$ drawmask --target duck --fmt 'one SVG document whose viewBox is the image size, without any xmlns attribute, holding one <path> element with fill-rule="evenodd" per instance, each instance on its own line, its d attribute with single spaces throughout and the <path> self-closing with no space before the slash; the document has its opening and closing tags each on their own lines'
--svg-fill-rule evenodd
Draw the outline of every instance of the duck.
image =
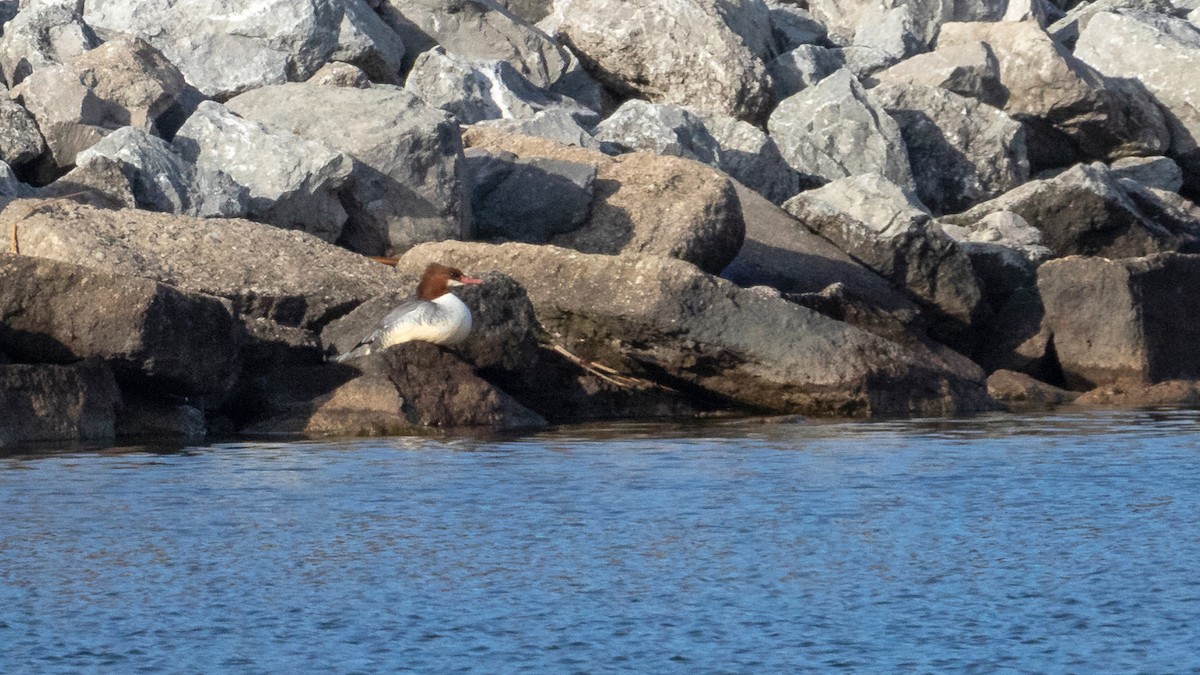
<svg viewBox="0 0 1200 675">
<path fill-rule="evenodd" d="M 383 318 L 378 327 L 361 340 L 354 348 L 334 358 L 334 362 L 342 362 L 381 351 L 391 346 L 411 341 L 423 341 L 441 345 L 453 345 L 462 342 L 472 330 L 472 318 L 469 308 L 448 289 L 465 285 L 481 284 L 483 280 L 468 276 L 460 269 L 434 262 L 427 266 L 416 289 L 415 296 L 395 308 Z"/>
</svg>

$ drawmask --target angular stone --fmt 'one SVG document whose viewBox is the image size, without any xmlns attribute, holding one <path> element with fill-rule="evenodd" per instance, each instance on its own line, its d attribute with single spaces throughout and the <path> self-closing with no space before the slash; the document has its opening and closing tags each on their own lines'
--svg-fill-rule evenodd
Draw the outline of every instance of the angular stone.
<svg viewBox="0 0 1200 675">
<path fill-rule="evenodd" d="M 1179 165 L 1173 160 L 1168 157 L 1130 157 L 1117 160 L 1109 166 L 1115 178 L 1133 180 L 1147 187 L 1174 192 L 1179 192 L 1183 186 L 1183 172 Z"/>
<path fill-rule="evenodd" d="M 340 192 L 349 215 L 341 242 L 355 251 L 373 255 L 396 254 L 419 242 L 449 238 L 470 238 L 472 231 L 462 164 L 462 147 L 458 127 L 446 113 L 429 106 L 403 89 L 380 85 L 367 89 L 324 87 L 308 84 L 288 84 L 257 89 L 230 100 L 226 105 L 237 114 L 307 139 L 319 141 L 356 159 L 348 184 Z"/>
<path fill-rule="evenodd" d="M 1054 42 L 1035 22 L 1005 22 L 1001 23 L 955 23 L 944 25 L 938 39 L 938 47 L 986 42 L 998 60 L 1001 83 L 1008 95 L 1002 106 L 1003 110 L 1027 125 L 1031 163 L 1036 167 L 1070 165 L 1081 157 L 1110 158 L 1138 154 L 1162 154 L 1170 140 L 1170 134 L 1162 114 L 1144 89 L 1107 78 Z"/>
<path fill-rule="evenodd" d="M 38 157 L 47 149 L 38 127 L 30 113 L 22 106 L 10 99 L 8 90 L 0 84 L 0 160 L 11 166 L 17 166 L 30 162 Z"/>
<path fill-rule="evenodd" d="M 773 34 L 781 52 L 787 52 L 804 45 L 815 45 L 825 42 L 827 35 L 827 29 L 810 12 L 797 6 L 787 5 L 775 5 L 768 3 Z"/>
<path fill-rule="evenodd" d="M 0 347 L 15 358 L 65 364 L 97 356 L 111 363 L 119 379 L 134 383 L 145 383 L 184 395 L 221 396 L 232 386 L 237 366 L 237 329 L 228 303 L 212 297 L 186 292 L 144 279 L 115 275 L 80 266 L 21 255 L 0 254 Z"/>
<path fill-rule="evenodd" d="M 802 45 L 777 57 L 768 64 L 768 69 L 771 79 L 773 97 L 778 101 L 782 101 L 812 86 L 845 66 L 845 57 L 840 51 L 816 45 Z"/>
<path fill-rule="evenodd" d="M 496 237 L 531 243 L 545 243 L 556 235 L 572 231 L 582 225 L 589 216 L 597 170 L 594 165 L 540 158 L 523 159 L 476 155 L 468 159 L 473 175 L 472 211 L 479 236 Z"/>
<path fill-rule="evenodd" d="M 552 238 L 549 243 L 590 253 L 636 253 L 677 258 L 690 262 L 707 271 L 718 273 L 736 254 L 744 238 L 744 224 L 736 192 L 730 180 L 722 174 L 704 165 L 685 159 L 637 152 L 612 158 L 598 152 L 556 144 L 535 138 L 502 134 L 490 129 L 476 127 L 466 132 L 466 145 L 494 152 L 510 152 L 523 159 L 539 158 L 567 160 L 597 166 L 595 194 L 589 219 L 578 229 Z"/>
<path fill-rule="evenodd" d="M 120 395 L 111 371 L 105 364 L 94 360 L 70 365 L 28 364 L 0 364 L 0 448 L 25 443 L 112 439 L 116 411 L 121 404 Z"/>
<path fill-rule="evenodd" d="M 173 144 L 184 158 L 199 170 L 224 171 L 248 193 L 248 217 L 285 228 L 304 231 L 332 243 L 340 237 L 348 216 L 339 199 L 338 192 L 351 175 L 351 159 L 321 142 L 305 139 L 290 133 L 273 130 L 265 125 L 236 116 L 220 103 L 205 101 L 176 134 Z"/>
<path fill-rule="evenodd" d="M 0 79 L 10 87 L 18 85 L 33 72 L 45 67 L 64 63 L 98 46 L 100 42 L 95 34 L 78 13 L 68 7 L 59 5 L 36 5 L 25 7 L 3 26 L 3 35 L 0 39 Z"/>
<path fill-rule="evenodd" d="M 400 35 L 408 49 L 404 68 L 409 68 L 418 55 L 437 45 L 458 56 L 473 60 L 501 60 L 510 64 L 522 75 L 540 88 L 549 88 L 571 69 L 571 57 L 568 52 L 528 22 L 490 2 L 478 0 L 381 0 L 378 10 L 384 21 Z"/>
<path fill-rule="evenodd" d="M 925 44 L 931 44 L 939 34 L 940 29 L 946 22 L 959 21 L 999 21 L 1005 14 L 1010 4 L 1010 0 L 979 0 L 975 2 L 957 2 L 953 0 L 886 0 L 882 3 L 874 0 L 809 0 L 808 7 L 815 18 L 828 28 L 830 40 L 836 45 L 843 46 L 853 43 L 858 27 L 870 21 L 871 17 L 894 8 L 905 7 L 911 12 L 912 30 L 915 37 Z"/>
<path fill-rule="evenodd" d="M 1011 411 L 1019 411 L 1049 408 L 1069 402 L 1078 395 L 1035 379 L 1026 374 L 1008 370 L 998 370 L 989 376 L 987 381 L 989 394 Z"/>
<path fill-rule="evenodd" d="M 180 72 L 155 49 L 145 42 L 134 38 L 120 37 L 72 60 L 69 64 L 46 67 L 27 78 L 16 93 L 39 127 L 55 164 L 61 168 L 68 168 L 75 163 L 75 157 L 115 129 L 130 126 L 149 132 L 157 132 L 156 120 L 170 109 L 184 91 L 186 84 Z"/>
<path fill-rule="evenodd" d="M 1080 395 L 1075 399 L 1075 403 L 1081 406 L 1091 406 L 1145 408 L 1169 406 L 1183 406 L 1194 408 L 1200 404 L 1200 381 L 1190 380 L 1171 380 L 1150 384 L 1135 380 L 1127 380 L 1106 384 Z"/>
<path fill-rule="evenodd" d="M 979 409 L 991 406 L 981 382 L 927 365 L 899 346 L 779 298 L 772 298 L 700 272 L 684 262 L 649 256 L 595 256 L 544 246 L 444 242 L 416 247 L 401 259 L 399 268 L 411 272 L 430 259 L 455 260 L 465 268 L 501 271 L 525 286 L 540 321 L 561 345 L 583 358 L 612 365 L 622 371 L 708 392 L 736 405 L 771 411 L 845 415 L 869 415 Z"/>
<path fill-rule="evenodd" d="M 241 0 L 214 0 L 199 3 L 182 0 L 163 0 L 150 4 L 133 0 L 88 0 L 84 14 L 87 23 L 102 32 L 127 33 L 147 40 L 165 54 L 206 97 L 223 100 L 247 90 L 288 81 L 304 81 L 325 64 L 339 48 L 345 3 L 361 4 L 361 0 L 265 0 L 249 9 Z"/>
<path fill-rule="evenodd" d="M 939 87 L 960 95 L 997 107 L 1003 107 L 1006 97 L 1000 81 L 999 63 L 989 46 L 983 42 L 964 42 L 959 44 L 940 46 L 934 51 L 914 56 L 873 75 L 873 79 L 882 84 L 907 84 Z"/>
<path fill-rule="evenodd" d="M 1169 0 L 1097 0 L 1090 2 L 1080 3 L 1069 9 L 1064 16 L 1056 20 L 1047 30 L 1055 41 L 1074 51 L 1080 33 L 1095 15 L 1102 13 L 1122 13 L 1129 10 L 1143 10 L 1168 15 L 1173 13 L 1174 7 Z"/>
<path fill-rule="evenodd" d="M 1146 383 L 1200 376 L 1200 352 L 1194 348 L 1200 337 L 1200 295 L 1193 291 L 1200 286 L 1200 255 L 1165 254 L 1120 260 L 1075 256 L 1047 262 L 1038 269 L 1038 284 L 1045 306 L 1045 320 L 1053 335 L 1054 346 L 1068 385 L 1074 389 L 1087 389 L 1124 380 Z"/>
<path fill-rule="evenodd" d="M 868 174 L 833 182 L 819 189 L 802 193 L 785 204 L 784 208 L 806 226 L 818 233 L 861 262 L 936 310 L 946 325 L 938 333 L 953 335 L 974 323 L 982 313 L 982 296 L 969 259 L 953 240 L 932 223 L 929 214 L 913 195 L 881 176 Z"/>
<path fill-rule="evenodd" d="M 571 112 L 563 108 L 550 108 L 537 112 L 532 118 L 522 119 L 500 119 L 486 120 L 478 123 L 482 126 L 505 133 L 543 138 L 564 145 L 572 145 L 592 149 L 599 149 L 601 145 L 588 130 L 579 123 Z"/>
<path fill-rule="evenodd" d="M 0 214 L 0 250 L 10 250 L 12 231 L 18 233 L 21 254 L 81 264 L 118 274 L 148 278 L 186 291 L 228 298 L 241 317 L 267 317 L 287 326 L 320 327 L 366 300 L 393 287 L 396 278 L 392 269 L 303 233 L 238 219 L 199 219 L 134 210 L 113 211 L 76 204 L 66 200 L 28 201 L 14 202 Z"/>
<path fill-rule="evenodd" d="M 1026 153 L 1024 129 L 1020 123 L 993 107 L 939 88 L 913 85 L 881 85 L 869 91 L 870 101 L 884 110 L 897 122 L 906 147 L 917 196 L 935 214 L 961 211 L 975 204 L 998 196 L 1026 182 L 1029 177 L 1029 164 Z"/>
<path fill-rule="evenodd" d="M 470 124 L 489 119 L 514 118 L 532 118 L 536 113 L 558 105 L 556 100 L 525 78 L 508 62 L 496 60 L 486 61 L 473 61 L 450 54 L 439 46 L 418 55 L 405 82 L 405 89 L 429 104 L 451 113 L 461 124 Z"/>
<path fill-rule="evenodd" d="M 867 173 L 880 173 L 896 184 L 911 189 L 914 183 L 905 146 L 898 125 L 883 111 L 870 103 L 865 90 L 848 70 L 842 69 L 809 88 L 781 102 L 770 117 L 769 130 L 788 163 L 803 176 L 826 182 Z M 847 153 L 846 148 L 854 148 L 854 153 Z"/>
<path fill-rule="evenodd" d="M 728 3 L 712 0 L 564 0 L 555 4 L 559 39 L 577 55 L 592 75 L 620 95 L 688 106 L 745 120 L 760 120 L 768 110 L 770 95 L 763 59 L 773 57 L 762 41 L 770 39 L 769 16 L 762 3 Z"/>
<path fill-rule="evenodd" d="M 945 222 L 967 226 L 980 220 L 986 215 L 1000 211 L 1014 212 L 1043 234 L 1044 243 L 1056 256 L 1091 255 L 1118 258 L 1134 257 L 1169 251 L 1190 251 L 1200 249 L 1200 225 L 1195 216 L 1132 181 L 1120 180 L 1103 164 L 1096 163 L 1089 165 L 1079 165 L 1053 178 L 1031 181 L 996 199 L 983 203 L 963 213 L 942 217 Z"/>
<path fill-rule="evenodd" d="M 189 163 L 166 142 L 134 127 L 125 127 L 115 131 L 77 156 L 77 169 L 67 176 L 77 179 L 80 172 L 87 172 L 93 163 L 101 159 L 117 163 L 128 182 L 138 208 L 199 217 L 241 217 L 247 215 L 247 189 L 236 184 L 225 174 L 212 169 L 199 171 L 211 174 L 201 179 L 195 166 Z"/>
<path fill-rule="evenodd" d="M 306 82 L 322 86 L 335 86 L 365 89 L 371 87 L 371 82 L 367 74 L 357 67 L 347 63 L 337 62 L 332 62 L 325 65 Z"/>
<path fill-rule="evenodd" d="M 1183 167 L 1186 190 L 1200 194 L 1200 113 L 1200 36 L 1200 25 L 1165 15 L 1142 12 L 1096 14 L 1081 33 L 1075 55 L 1109 77 L 1134 79 L 1148 89 L 1165 111 L 1170 130 L 1170 155 Z M 1158 151 L 1138 154 L 1162 154 Z"/>
<path fill-rule="evenodd" d="M 365 1 L 341 2 L 344 11 L 339 29 L 338 48 L 328 57 L 334 61 L 342 61 L 359 67 L 374 81 L 387 84 L 400 84 L 400 73 L 404 64 L 405 46 L 402 40 Z"/>
</svg>

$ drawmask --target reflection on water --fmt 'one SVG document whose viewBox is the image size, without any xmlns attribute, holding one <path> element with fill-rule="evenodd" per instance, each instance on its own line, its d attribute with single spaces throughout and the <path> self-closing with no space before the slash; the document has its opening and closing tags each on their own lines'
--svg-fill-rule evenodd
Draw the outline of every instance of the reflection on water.
<svg viewBox="0 0 1200 675">
<path fill-rule="evenodd" d="M 1200 416 L 1188 410 L 855 423 L 720 422 L 690 427 L 627 425 L 564 429 L 522 438 L 230 444 L 174 449 L 129 448 L 55 454 L 46 449 L 0 457 L 0 672 L 156 671 L 469 671 L 794 672 L 799 670 L 912 671 L 1184 672 L 1200 669 L 1200 529 Z"/>
</svg>

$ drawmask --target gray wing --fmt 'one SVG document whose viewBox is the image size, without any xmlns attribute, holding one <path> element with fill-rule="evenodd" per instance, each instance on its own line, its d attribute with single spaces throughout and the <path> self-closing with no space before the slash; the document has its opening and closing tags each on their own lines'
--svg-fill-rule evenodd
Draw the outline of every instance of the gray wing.
<svg viewBox="0 0 1200 675">
<path fill-rule="evenodd" d="M 437 305 L 431 302 L 415 299 L 411 299 L 396 307 L 379 322 L 374 330 L 361 340 L 349 351 L 336 357 L 335 361 L 340 363 L 350 359 L 368 355 L 373 352 L 374 344 L 385 333 L 401 324 L 420 323 L 428 323 L 432 322 L 437 313 Z"/>
</svg>

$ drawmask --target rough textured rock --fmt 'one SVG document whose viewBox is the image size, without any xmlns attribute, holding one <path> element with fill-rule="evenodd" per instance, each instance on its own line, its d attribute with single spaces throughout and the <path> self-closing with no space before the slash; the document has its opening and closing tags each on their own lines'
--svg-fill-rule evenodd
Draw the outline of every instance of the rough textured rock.
<svg viewBox="0 0 1200 675">
<path fill-rule="evenodd" d="M 1040 381 L 1023 373 L 1007 370 L 997 370 L 987 378 L 988 393 L 1008 409 L 1015 411 L 1048 408 L 1072 401 L 1078 395 Z"/>
<path fill-rule="evenodd" d="M 0 213 L 0 249 L 11 249 L 10 233 L 17 231 L 21 254 L 87 265 L 113 273 L 152 279 L 188 291 L 228 298 L 243 317 L 266 317 L 288 326 L 319 327 L 365 300 L 392 287 L 395 277 L 391 269 L 306 234 L 243 220 L 231 219 L 206 220 L 140 211 L 115 211 L 76 204 L 66 200 L 32 200 L 15 202 Z"/>
<path fill-rule="evenodd" d="M 552 238 L 550 243 L 589 253 L 636 253 L 677 258 L 690 262 L 711 273 L 719 273 L 737 253 L 744 239 L 744 224 L 736 191 L 727 177 L 708 167 L 686 159 L 637 152 L 612 158 L 597 152 L 550 143 L 541 139 L 503 134 L 489 129 L 477 127 L 468 131 L 464 140 L 468 146 L 489 150 L 510 152 L 523 159 L 537 158 L 560 159 L 597 166 L 595 194 L 589 219 L 578 229 Z"/>
<path fill-rule="evenodd" d="M 999 63 L 989 46 L 983 42 L 965 42 L 940 47 L 934 51 L 914 56 L 873 75 L 873 79 L 880 83 L 921 85 L 938 87 L 998 107 L 1004 106 L 1006 97 L 1001 81 Z"/>
<path fill-rule="evenodd" d="M 449 52 L 471 60 L 499 60 L 507 62 L 538 87 L 549 88 L 570 70 L 572 59 L 568 52 L 526 21 L 492 3 L 478 0 L 383 0 L 379 7 L 380 16 L 402 37 L 407 49 L 406 68 L 410 67 L 419 54 L 438 44 Z"/>
<path fill-rule="evenodd" d="M 1174 8 L 1169 0 L 1097 0 L 1090 2 L 1082 2 L 1069 9 L 1064 16 L 1058 19 L 1047 29 L 1055 41 L 1074 51 L 1080 33 L 1095 15 L 1102 13 L 1123 13 L 1130 10 L 1144 10 L 1168 15 L 1173 13 Z"/>
<path fill-rule="evenodd" d="M 33 118 L 25 108 L 10 99 L 8 90 L 0 84 L 0 160 L 11 166 L 17 166 L 32 161 L 42 154 L 47 147 Z"/>
<path fill-rule="evenodd" d="M 590 131 L 583 127 L 569 110 L 562 108 L 550 108 L 536 113 L 531 119 L 500 119 L 483 121 L 479 125 L 505 133 L 539 137 L 564 145 L 572 145 L 592 149 L 599 149 L 601 145 L 594 137 Z"/>
<path fill-rule="evenodd" d="M 247 430 L 251 432 L 287 432 L 321 435 L 356 436 L 413 433 L 427 427 L 450 428 L 475 427 L 506 428 L 528 428 L 544 426 L 545 420 L 520 404 L 509 395 L 475 375 L 471 367 L 441 347 L 427 343 L 413 342 L 394 346 L 380 353 L 356 360 L 353 364 L 284 369 L 268 377 L 265 388 L 275 400 L 273 405 L 262 406 L 268 410 L 279 409 L 275 417 L 252 424 Z"/>
<path fill-rule="evenodd" d="M 147 3 L 128 0 L 89 0 L 83 18 L 100 32 L 127 33 L 143 38 L 162 51 L 206 97 L 223 100 L 249 89 L 292 81 L 305 81 L 342 48 L 342 27 L 347 4 L 362 4 L 363 0 L 266 0 L 248 9 L 244 2 L 233 0 L 213 0 L 201 3 L 176 0 Z"/>
<path fill-rule="evenodd" d="M 774 101 L 782 101 L 801 91 L 814 85 L 826 77 L 846 66 L 844 54 L 837 50 L 830 49 L 817 45 L 802 45 L 772 60 L 768 65 Z"/>
<path fill-rule="evenodd" d="M 867 173 L 880 173 L 897 184 L 911 189 L 914 184 L 906 150 L 898 125 L 883 111 L 870 103 L 864 89 L 848 70 L 842 69 L 809 88 L 781 102 L 770 116 L 769 130 L 788 163 L 804 177 L 825 182 Z M 854 152 L 847 153 L 847 148 L 855 148 Z"/>
<path fill-rule="evenodd" d="M 67 180 L 78 179 L 80 172 L 87 172 L 97 160 L 116 163 L 129 185 L 138 208 L 199 217 L 241 217 L 246 215 L 248 207 L 248 191 L 216 168 L 198 169 L 181 156 L 165 141 L 135 127 L 125 127 L 114 132 L 77 156 L 77 169 L 68 175 Z"/>
<path fill-rule="evenodd" d="M 1200 352 L 1194 348 L 1200 336 L 1200 297 L 1191 290 L 1200 286 L 1200 255 L 1166 254 L 1119 260 L 1075 256 L 1045 263 L 1038 270 L 1038 286 L 1045 305 L 1045 321 L 1053 334 L 1054 346 L 1067 382 L 1073 389 L 1087 389 L 1128 379 L 1146 383 L 1183 378 L 1195 379 L 1200 373 Z"/>
<path fill-rule="evenodd" d="M 772 32 L 781 52 L 787 52 L 804 45 L 814 45 L 824 43 L 827 36 L 827 29 L 810 12 L 797 6 L 768 3 Z"/>
<path fill-rule="evenodd" d="M 0 364 L 0 447 L 37 442 L 111 439 L 114 435 L 115 413 L 121 402 L 117 387 L 109 368 L 97 360 L 70 365 L 26 364 Z"/>
<path fill-rule="evenodd" d="M 1111 158 L 1139 154 L 1162 154 L 1170 141 L 1170 135 L 1162 113 L 1144 89 L 1133 84 L 1107 78 L 1054 42 L 1037 24 L 1030 22 L 1004 22 L 1000 23 L 957 23 L 944 25 L 938 39 L 938 47 L 986 42 L 998 59 L 1001 84 L 1008 94 L 1002 105 L 1003 110 L 1028 125 L 1030 160 L 1036 166 L 1065 166 L 1084 158 Z"/>
<path fill-rule="evenodd" d="M 808 4 L 809 9 L 817 20 L 828 28 L 830 41 L 843 46 L 852 44 L 855 40 L 859 27 L 870 23 L 871 18 L 893 8 L 906 7 L 911 13 L 911 27 L 914 37 L 927 44 L 932 43 L 939 34 L 940 27 L 947 22 L 958 21 L 997 21 L 1003 18 L 1010 4 L 1009 0 L 982 0 L 978 2 L 963 3 L 952 0 L 886 0 L 881 3 L 868 0 L 811 0 Z"/>
<path fill-rule="evenodd" d="M 472 177 L 472 195 L 471 206 L 478 233 L 481 237 L 496 237 L 530 243 L 545 243 L 556 235 L 567 233 L 581 226 L 589 217 L 597 171 L 595 165 L 541 158 L 519 159 L 509 153 L 494 155 L 472 151 L 468 159 Z"/>
<path fill-rule="evenodd" d="M 430 104 L 450 113 L 462 124 L 472 124 L 483 120 L 507 118 L 530 118 L 539 112 L 557 105 L 560 101 L 540 89 L 523 76 L 508 62 L 498 60 L 472 61 L 447 52 L 438 46 L 419 55 L 415 61 L 405 83 L 405 89 Z M 585 111 L 588 116 L 595 115 L 590 111 Z"/>
<path fill-rule="evenodd" d="M 972 324 L 980 317 L 982 296 L 969 259 L 950 237 L 933 224 L 928 213 L 913 195 L 881 176 L 869 174 L 837 181 L 819 189 L 803 193 L 785 203 L 784 208 L 806 226 L 825 237 L 852 256 L 939 312 L 948 324 L 938 332 L 953 334 Z"/>
<path fill-rule="evenodd" d="M 1076 47 L 1076 56 L 1110 77 L 1135 79 L 1146 87 L 1167 112 L 1166 118 L 1170 128 L 1170 153 L 1183 167 L 1188 191 L 1200 194 L 1200 64 L 1200 25 L 1165 15 L 1142 12 L 1130 12 L 1124 14 L 1102 13 L 1095 15 L 1083 30 Z M 1161 154 L 1153 151 L 1139 154 Z"/>
<path fill-rule="evenodd" d="M 173 106 L 186 87 L 182 74 L 159 52 L 144 41 L 122 36 L 73 59 L 69 64 L 46 67 L 29 76 L 15 93 L 37 122 L 56 165 L 64 169 L 74 164 L 75 156 L 115 129 L 130 126 L 149 132 L 157 132 L 156 120 Z"/>
<path fill-rule="evenodd" d="M 237 366 L 237 329 L 229 304 L 212 297 L 182 291 L 149 280 L 115 275 L 86 267 L 25 256 L 0 254 L 0 345 L 6 353 L 18 359 L 67 364 L 84 358 L 99 357 L 109 362 L 120 379 L 136 383 L 143 382 L 178 393 L 221 397 L 232 385 Z"/>
<path fill-rule="evenodd" d="M 363 89 L 370 88 L 371 84 L 370 78 L 364 71 L 353 65 L 340 62 L 332 62 L 325 65 L 308 79 L 307 83 L 323 86 L 333 86 L 359 88 Z"/>
<path fill-rule="evenodd" d="M 939 88 L 911 85 L 882 85 L 869 91 L 871 102 L 886 111 L 898 124 L 905 144 L 917 195 L 934 214 L 961 211 L 975 204 L 998 196 L 1029 180 L 1029 168 L 1022 125 L 993 107 Z"/>
<path fill-rule="evenodd" d="M 1135 380 L 1126 380 L 1100 386 L 1075 398 L 1075 404 L 1083 406 L 1125 407 L 1136 408 L 1170 406 L 1182 406 L 1195 407 L 1200 405 L 1200 381 L 1192 380 L 1171 380 L 1150 384 Z"/>
<path fill-rule="evenodd" d="M 870 70 L 877 70 L 905 59 L 926 50 L 927 46 L 916 23 L 912 7 L 906 3 L 864 17 L 856 27 L 852 47 L 879 52 L 875 64 Z"/>
<path fill-rule="evenodd" d="M 236 116 L 220 103 L 205 101 L 177 132 L 173 144 L 184 158 L 199 170 L 224 171 L 248 192 L 248 215 L 253 219 L 289 229 L 304 231 L 330 242 L 338 241 L 347 218 L 338 196 L 338 191 L 351 175 L 351 160 L 342 153 L 318 141 L 308 140 L 287 132 L 276 131 L 262 124 Z"/>
<path fill-rule="evenodd" d="M 819 293 L 835 282 L 843 284 L 847 292 L 890 314 L 900 316 L 910 322 L 918 311 L 911 301 L 882 277 L 852 258 L 828 240 L 813 232 L 787 212 L 744 187 L 738 187 L 746 228 L 746 240 L 735 259 L 722 271 L 721 276 L 743 287 L 768 286 L 787 294 Z"/>
<path fill-rule="evenodd" d="M 103 208 L 122 208 L 133 209 L 137 207 L 137 198 L 134 193 L 134 188 L 125 172 L 126 166 L 120 161 L 97 155 L 90 158 L 85 165 L 76 167 L 50 184 L 40 188 L 34 189 L 24 196 L 48 199 L 55 198 L 62 198 Z"/>
<path fill-rule="evenodd" d="M 1117 160 L 1110 165 L 1114 176 L 1119 179 L 1128 179 L 1136 181 L 1147 187 L 1174 192 L 1179 192 L 1183 186 L 1183 172 L 1179 165 L 1173 160 L 1168 157 L 1130 157 Z"/>
<path fill-rule="evenodd" d="M 701 272 L 684 262 L 649 256 L 593 256 L 551 247 L 510 244 L 501 246 L 456 242 L 418 246 L 401 259 L 400 267 L 410 271 L 431 259 L 454 260 L 473 270 L 498 270 L 515 278 L 525 287 L 541 321 L 553 338 L 578 355 L 734 403 L 763 410 L 848 415 L 862 415 L 979 409 L 990 405 L 981 382 L 925 365 L 899 346 L 789 302 L 744 289 Z"/>
<path fill-rule="evenodd" d="M 1093 255 L 1114 258 L 1134 257 L 1175 250 L 1192 251 L 1200 246 L 1200 225 L 1195 217 L 1134 182 L 1118 180 L 1106 166 L 1096 163 L 1076 166 L 1050 179 L 1031 181 L 994 200 L 979 205 L 963 213 L 944 217 L 950 224 L 969 225 L 992 213 L 1003 211 L 1013 212 L 1042 232 L 1045 244 L 1056 256 L 1077 255 Z"/>
<path fill-rule="evenodd" d="M 366 1 L 339 2 L 343 12 L 339 32 L 337 49 L 328 57 L 332 60 L 341 61 L 360 67 L 373 81 L 388 84 L 399 84 L 406 51 L 403 41 L 381 18 Z"/>
<path fill-rule="evenodd" d="M 341 192 L 349 216 L 341 242 L 358 252 L 376 255 L 400 252 L 419 242 L 452 238 L 470 238 L 472 232 L 466 190 L 463 180 L 462 149 L 458 127 L 446 113 L 429 106 L 405 90 L 382 85 L 366 89 L 325 87 L 308 84 L 286 84 L 254 90 L 228 101 L 229 109 L 244 117 L 321 142 L 356 159 L 348 184 Z M 324 111 L 321 115 L 310 114 L 314 110 Z"/>
<path fill-rule="evenodd" d="M 141 397 L 126 395 L 123 399 L 121 408 L 117 416 L 115 428 L 117 437 L 130 437 L 191 440 L 203 439 L 207 434 L 208 428 L 203 411 L 191 405 L 179 404 Z"/>
<path fill-rule="evenodd" d="M 799 177 L 783 158 L 778 147 L 770 137 L 748 123 L 723 115 L 696 113 L 680 106 L 657 104 L 631 99 L 594 129 L 596 139 L 616 146 L 623 150 L 640 150 L 683 157 L 716 167 L 777 204 L 799 192 Z"/>
<path fill-rule="evenodd" d="M 0 39 L 0 78 L 10 87 L 18 85 L 33 72 L 42 68 L 66 62 L 100 45 L 98 38 L 78 13 L 65 6 L 53 5 L 38 5 L 25 8 L 3 26 L 3 35 Z"/>
<path fill-rule="evenodd" d="M 763 58 L 773 56 L 761 45 L 757 52 L 752 46 L 770 38 L 766 6 L 755 2 L 720 2 L 716 0 L 561 0 L 555 4 L 559 39 L 578 55 L 585 67 L 600 81 L 623 96 L 646 98 L 652 102 L 685 105 L 752 121 L 763 118 L 771 101 Z M 761 23 L 758 31 L 746 30 Z M 742 27 L 745 37 L 736 32 Z"/>
<path fill-rule="evenodd" d="M 942 222 L 942 230 L 957 242 L 959 246 L 970 258 L 987 297 L 999 301 L 1018 288 L 1034 285 L 1036 268 L 1054 254 L 1042 244 L 1042 233 L 1017 214 L 1005 211 L 998 211 L 964 227 Z"/>
</svg>

